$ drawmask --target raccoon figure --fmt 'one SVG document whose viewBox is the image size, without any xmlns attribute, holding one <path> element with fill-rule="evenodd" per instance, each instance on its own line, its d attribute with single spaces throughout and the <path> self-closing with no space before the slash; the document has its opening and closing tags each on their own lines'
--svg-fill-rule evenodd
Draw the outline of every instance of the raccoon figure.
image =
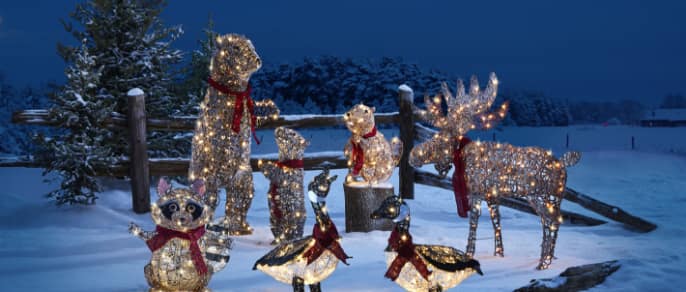
<svg viewBox="0 0 686 292">
<path fill-rule="evenodd" d="M 375 124 L 374 117 L 375 107 L 368 107 L 363 104 L 357 104 L 349 111 L 344 114 L 343 118 L 347 127 L 351 132 L 352 135 L 344 150 L 345 155 L 348 159 L 349 173 L 346 179 L 346 183 L 357 181 L 361 181 L 366 182 L 372 185 L 385 182 L 389 179 L 402 154 L 402 142 L 395 136 L 390 143 L 386 140 L 383 134 L 377 131 Z"/>
<path fill-rule="evenodd" d="M 270 213 L 271 230 L 275 238 L 273 244 L 277 244 L 301 238 L 306 218 L 303 183 L 304 179 L 303 162 L 304 150 L 310 144 L 297 131 L 284 127 L 277 127 L 274 133 L 276 143 L 279 149 L 278 162 L 268 162 L 259 161 L 258 166 L 267 179 L 271 182 L 268 197 L 268 202 Z"/>
<path fill-rule="evenodd" d="M 204 199 L 205 187 L 203 180 L 196 180 L 193 184 L 191 189 L 172 189 L 171 185 L 164 179 L 160 179 L 157 189 L 159 198 L 156 203 L 152 205 L 151 215 L 156 225 L 155 231 L 144 231 L 134 223 L 130 224 L 129 231 L 134 235 L 144 240 L 152 253 L 150 263 L 145 266 L 144 270 L 146 279 L 152 291 L 210 291 L 207 286 L 212 274 L 217 272 L 224 268 L 229 259 L 229 252 L 232 240 L 228 236 L 228 230 L 224 229 L 220 225 L 210 224 L 213 209 L 208 206 Z"/>
</svg>

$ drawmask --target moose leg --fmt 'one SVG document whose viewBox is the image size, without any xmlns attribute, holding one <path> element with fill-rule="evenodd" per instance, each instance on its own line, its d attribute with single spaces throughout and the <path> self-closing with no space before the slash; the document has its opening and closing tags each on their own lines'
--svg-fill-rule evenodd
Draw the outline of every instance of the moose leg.
<svg viewBox="0 0 686 292">
<path fill-rule="evenodd" d="M 310 292 L 320 292 L 322 291 L 321 288 L 320 282 L 319 282 L 315 284 L 310 284 L 309 286 Z"/>
<path fill-rule="evenodd" d="M 475 252 L 476 233 L 478 225 L 478 221 L 481 213 L 481 199 L 476 197 L 476 195 L 471 195 L 470 201 L 471 205 L 470 216 L 470 229 L 469 233 L 467 246 L 466 251 L 467 256 L 473 256 Z"/>
<path fill-rule="evenodd" d="M 246 166 L 241 166 L 234 176 L 230 181 L 226 190 L 227 194 L 226 211 L 226 218 L 231 235 L 247 235 L 252 234 L 252 230 L 248 224 L 246 219 L 248 210 L 252 201 L 254 191 L 252 174 L 249 164 Z"/>
<path fill-rule="evenodd" d="M 292 279 L 292 283 L 293 291 L 296 292 L 304 292 L 304 279 L 303 279 L 299 277 L 295 277 Z"/>
<path fill-rule="evenodd" d="M 557 237 L 557 233 L 560 223 L 560 208 L 561 198 L 554 195 L 547 195 L 537 201 L 538 203 L 535 209 L 541 218 L 543 237 L 543 241 L 541 245 L 541 255 L 537 269 L 542 270 L 547 269 L 550 265 L 554 256 L 554 250 Z"/>
<path fill-rule="evenodd" d="M 501 232 L 501 225 L 499 209 L 498 198 L 496 197 L 488 197 L 486 200 L 487 202 L 494 231 L 494 235 L 495 247 L 494 255 L 502 257 L 504 256 L 504 252 L 502 239 Z"/>
</svg>

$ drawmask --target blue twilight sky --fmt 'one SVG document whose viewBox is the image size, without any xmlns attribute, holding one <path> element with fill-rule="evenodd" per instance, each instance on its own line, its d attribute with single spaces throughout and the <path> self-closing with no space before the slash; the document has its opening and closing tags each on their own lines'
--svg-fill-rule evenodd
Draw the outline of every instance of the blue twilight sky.
<svg viewBox="0 0 686 292">
<path fill-rule="evenodd" d="M 191 1 L 171 0 L 162 17 L 166 24 L 182 24 L 186 33 L 176 44 L 178 48 L 188 51 L 194 48 L 210 13 L 214 16 L 217 31 L 243 33 L 252 39 L 262 57 L 269 63 L 301 59 L 306 56 L 327 55 L 358 57 L 398 56 L 428 68 L 435 68 L 466 77 L 475 73 L 485 80 L 487 72 L 496 71 L 504 88 L 539 90 L 558 98 L 597 100 L 637 99 L 653 106 L 667 93 L 686 93 L 686 1 L 441 1 L 350 1 L 237 1 L 201 0 Z M 61 81 L 64 64 L 55 52 L 57 41 L 73 43 L 74 39 L 66 33 L 59 22 L 59 18 L 67 18 L 77 0 L 47 0 L 19 1 L 3 0 L 0 4 L 0 71 L 17 86 L 51 80 Z"/>
</svg>

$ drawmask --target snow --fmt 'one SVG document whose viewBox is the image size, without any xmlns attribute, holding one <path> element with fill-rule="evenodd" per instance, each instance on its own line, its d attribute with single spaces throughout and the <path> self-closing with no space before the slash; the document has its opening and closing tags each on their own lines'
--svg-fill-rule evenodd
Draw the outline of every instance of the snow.
<svg viewBox="0 0 686 292">
<path fill-rule="evenodd" d="M 406 84 L 403 84 L 398 87 L 398 90 L 406 92 L 413 93 L 413 91 L 411 87 Z"/>
<path fill-rule="evenodd" d="M 143 90 L 139 88 L 134 88 L 130 90 L 129 90 L 127 94 L 129 96 L 139 96 L 144 94 Z"/>
<path fill-rule="evenodd" d="M 76 93 L 74 93 L 75 99 L 76 97 L 77 103 L 78 101 L 81 105 L 86 106 L 86 102 L 85 102 L 80 94 Z"/>
<path fill-rule="evenodd" d="M 564 224 L 560 229 L 555 259 L 550 270 L 535 271 L 540 252 L 541 232 L 540 220 L 534 216 L 501 207 L 505 258 L 493 257 L 493 232 L 487 211 L 482 215 L 477 236 L 476 257 L 481 263 L 484 276 L 473 275 L 454 290 L 461 291 L 509 291 L 528 284 L 531 279 L 554 277 L 568 267 L 617 259 L 621 260 L 622 267 L 592 291 L 680 291 L 686 283 L 686 225 L 682 215 L 686 205 L 686 157 L 679 153 L 656 152 L 660 149 L 686 149 L 684 141 L 676 132 L 650 132 L 642 128 L 614 127 L 615 133 L 603 128 L 593 128 L 594 135 L 576 140 L 584 151 L 583 159 L 569 170 L 568 186 L 657 224 L 658 228 L 650 233 L 636 233 L 615 222 L 593 227 Z M 147 230 L 154 229 L 149 214 L 138 215 L 132 212 L 130 192 L 125 181 L 111 181 L 95 206 L 57 207 L 42 196 L 56 186 L 58 182 L 42 183 L 41 169 L 0 168 L 3 204 L 0 213 L 0 281 L 4 291 L 142 291 L 147 288 L 142 270 L 151 254 L 143 242 L 127 233 L 128 222 L 134 221 Z M 344 200 L 342 186 L 345 170 L 333 170 L 339 177 L 328 197 L 328 208 L 343 237 L 342 246 L 352 257 L 350 266 L 341 265 L 322 285 L 325 291 L 401 291 L 399 287 L 383 277 L 386 269 L 383 252 L 389 232 L 344 233 Z M 261 272 L 251 270 L 253 262 L 272 248 L 266 194 L 270 183 L 261 175 L 255 172 L 255 197 L 247 219 L 256 230 L 253 235 L 236 238 L 227 269 L 213 276 L 209 286 L 215 291 L 291 291 L 291 287 L 277 282 Z M 464 250 L 468 232 L 468 220 L 456 216 L 454 197 L 450 191 L 416 184 L 416 199 L 408 201 L 412 212 L 412 232 L 415 242 L 449 245 Z M 498 132 L 498 138 L 518 145 L 526 140 L 547 144 L 549 148 L 560 149 L 557 140 L 564 139 L 564 130 L 513 128 Z M 628 151 L 624 145 L 608 143 L 611 132 L 616 137 L 638 129 L 637 137 L 654 137 L 663 146 L 640 151 Z M 318 132 L 316 141 L 337 140 L 345 141 L 348 133 L 336 130 Z M 566 200 L 562 205 L 563 209 L 598 216 Z M 309 206 L 306 229 L 310 231 L 315 219 Z M 340 149 L 343 144 L 329 148 L 312 146 L 308 151 Z M 608 144 L 591 147 L 581 142 L 592 144 L 594 140 Z M 307 171 L 304 180 L 309 181 L 317 172 Z M 398 188 L 397 171 L 390 181 Z M 433 171 L 431 165 L 424 170 Z"/>
</svg>

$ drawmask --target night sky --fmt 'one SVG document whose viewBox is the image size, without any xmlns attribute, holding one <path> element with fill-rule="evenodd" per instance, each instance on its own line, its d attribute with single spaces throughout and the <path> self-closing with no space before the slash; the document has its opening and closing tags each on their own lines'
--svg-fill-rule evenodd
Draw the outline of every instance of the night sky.
<svg viewBox="0 0 686 292">
<path fill-rule="evenodd" d="M 216 24 L 216 30 L 221 33 L 238 32 L 251 38 L 261 56 L 269 63 L 301 59 L 306 56 L 327 55 L 358 57 L 400 57 L 428 68 L 440 69 L 466 78 L 475 73 L 485 81 L 488 72 L 496 71 L 504 88 L 537 90 L 558 98 L 596 100 L 636 99 L 650 105 L 656 104 L 667 93 L 686 93 L 686 1 L 530 1 L 212 1 L 170 1 L 163 15 L 164 24 L 182 24 L 186 33 L 176 44 L 177 48 L 187 51 L 194 49 L 211 12 Z M 0 69 L 14 85 L 37 84 L 51 80 L 62 81 L 64 65 L 56 53 L 56 42 L 76 43 L 59 22 L 59 18 L 67 18 L 77 0 L 8 1 L 0 3 Z"/>
</svg>

